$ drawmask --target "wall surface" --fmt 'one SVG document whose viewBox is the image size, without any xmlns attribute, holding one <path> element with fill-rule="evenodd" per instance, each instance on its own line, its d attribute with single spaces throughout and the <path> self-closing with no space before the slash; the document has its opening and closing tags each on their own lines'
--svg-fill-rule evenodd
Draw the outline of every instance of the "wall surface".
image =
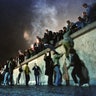
<svg viewBox="0 0 96 96">
<path fill-rule="evenodd" d="M 74 40 L 75 45 L 74 47 L 79 55 L 81 60 L 83 60 L 83 62 L 84 62 L 87 69 L 88 69 L 90 80 L 90 84 L 93 85 L 91 84 L 95 85 L 96 83 L 96 22 L 93 23 L 88 25 L 82 29 L 78 31 L 71 36 Z M 30 80 L 29 84 L 34 85 L 35 83 L 33 70 L 32 72 L 32 69 L 33 68 L 35 61 L 38 65 L 38 67 L 39 65 L 42 71 L 41 75 L 40 76 L 40 84 L 42 85 L 46 85 L 47 83 L 47 76 L 45 74 L 45 63 L 43 59 L 44 57 L 44 53 L 49 49 L 47 49 L 42 52 L 33 57 L 22 63 L 23 68 L 23 70 L 26 63 L 27 62 L 28 62 L 28 66 L 30 67 L 31 74 L 30 72 Z M 62 46 L 64 45 L 60 45 L 61 43 L 62 42 L 61 40 L 58 44 L 59 46 L 56 48 L 57 52 L 62 53 L 66 52 L 65 51 L 64 47 Z M 63 56 L 60 60 L 60 68 L 63 75 L 63 67 L 65 60 L 65 55 L 63 55 Z M 19 73 L 18 68 L 18 66 L 14 71 L 13 78 L 14 78 L 14 82 L 16 85 L 16 81 Z M 24 71 L 21 76 L 20 83 L 21 84 L 25 84 L 25 78 Z M 71 72 L 72 68 L 70 68 L 68 72 L 69 72 L 70 80 L 71 80 L 71 84 L 73 84 L 72 78 L 71 76 Z M 62 79 L 62 84 L 65 84 L 65 82 L 63 78 Z"/>
<path fill-rule="evenodd" d="M 77 51 L 77 52 L 79 55 L 81 59 L 82 60 L 83 60 L 85 64 L 88 69 L 89 73 L 90 81 L 91 84 L 96 84 L 96 27 L 95 29 L 90 31 L 90 32 L 83 35 L 75 39 L 74 40 L 75 44 L 75 48 Z"/>
</svg>

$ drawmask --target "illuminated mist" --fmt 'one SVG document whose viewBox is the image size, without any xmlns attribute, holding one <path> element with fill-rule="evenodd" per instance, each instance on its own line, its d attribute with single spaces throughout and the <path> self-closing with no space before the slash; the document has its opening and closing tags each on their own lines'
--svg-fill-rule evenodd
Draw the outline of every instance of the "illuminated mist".
<svg viewBox="0 0 96 96">
<path fill-rule="evenodd" d="M 29 39 L 29 42 L 27 38 L 28 43 L 32 43 L 33 40 L 35 43 L 35 38 L 36 36 L 40 36 L 42 38 L 44 34 L 46 28 L 50 30 L 56 31 L 56 30 L 58 26 L 58 21 L 56 17 L 57 15 L 57 11 L 55 7 L 56 6 L 51 6 L 49 7 L 46 2 L 46 0 L 38 0 L 35 4 L 33 9 L 32 10 L 32 11 L 35 16 L 33 16 L 34 19 L 31 24 L 32 24 L 32 29 L 33 27 L 32 32 L 32 33 L 29 38 L 31 37 L 33 38 Z M 25 38 L 26 40 L 26 37 Z"/>
<path fill-rule="evenodd" d="M 92 0 L 89 0 L 89 2 L 86 0 L 77 0 L 79 1 L 73 0 L 66 0 L 68 1 L 62 0 L 36 0 L 35 2 L 34 0 L 34 5 L 32 5 L 32 14 L 33 14 L 32 18 L 33 18 L 31 22 L 32 22 L 31 25 L 32 25 L 32 29 L 30 33 L 26 33 L 31 35 L 29 35 L 29 40 L 27 37 L 27 41 L 29 45 L 33 42 L 35 42 L 36 36 L 40 36 L 41 38 L 45 35 L 44 34 L 46 28 L 53 31 L 53 32 L 57 32 L 65 26 L 66 26 L 66 22 L 68 19 L 72 21 L 73 22 L 74 22 L 78 19 L 76 18 L 81 15 L 83 11 L 82 6 L 83 3 L 85 2 L 92 3 Z"/>
<path fill-rule="evenodd" d="M 88 4 L 92 3 L 92 2 L 96 1 L 96 0 L 0 0 L 0 45 L 0 63 L 4 62 L 5 61 L 11 57 L 15 57 L 18 53 L 17 53 L 19 49 L 24 50 L 31 46 L 32 43 L 35 42 L 36 38 L 36 36 L 40 36 L 41 38 L 45 35 L 44 34 L 46 28 L 53 31 L 53 32 L 57 32 L 61 29 L 66 25 L 66 20 L 71 20 L 72 22 L 76 21 L 78 16 L 82 16 L 81 15 L 83 11 L 82 6 L 83 3 L 88 2 Z"/>
</svg>

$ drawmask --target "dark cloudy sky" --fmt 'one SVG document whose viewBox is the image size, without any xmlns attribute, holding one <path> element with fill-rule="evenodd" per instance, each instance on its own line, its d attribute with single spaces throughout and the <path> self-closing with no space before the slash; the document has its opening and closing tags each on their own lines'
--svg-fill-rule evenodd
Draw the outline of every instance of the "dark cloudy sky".
<svg viewBox="0 0 96 96">
<path fill-rule="evenodd" d="M 53 31 L 58 31 L 59 29 L 63 29 L 61 28 L 66 25 L 66 20 L 69 19 L 74 22 L 75 21 L 76 21 L 78 16 L 80 16 L 83 11 L 82 5 L 84 2 L 88 2 L 90 4 L 94 2 L 96 0 L 0 0 L 0 63 L 4 62 L 5 61 L 9 58 L 11 57 L 15 57 L 17 55 L 17 51 L 20 49 L 23 50 L 29 48 L 33 41 L 35 41 L 35 36 L 39 35 L 39 36 L 43 37 L 44 32 L 46 28 Z"/>
</svg>

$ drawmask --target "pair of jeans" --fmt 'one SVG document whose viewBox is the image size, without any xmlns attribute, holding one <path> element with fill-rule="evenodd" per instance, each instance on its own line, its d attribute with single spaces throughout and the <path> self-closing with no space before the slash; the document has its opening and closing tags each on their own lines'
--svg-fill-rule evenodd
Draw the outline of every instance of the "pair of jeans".
<svg viewBox="0 0 96 96">
<path fill-rule="evenodd" d="M 35 75 L 35 79 L 36 85 L 39 85 L 39 75 Z"/>
<path fill-rule="evenodd" d="M 9 83 L 9 79 L 10 77 L 9 72 L 6 72 L 4 76 L 4 79 L 3 84 L 6 85 Z"/>
<path fill-rule="evenodd" d="M 59 85 L 61 84 L 61 73 L 59 67 L 60 66 L 55 66 L 54 68 L 55 74 L 56 72 L 54 80 L 54 85 L 58 86 Z"/>
</svg>

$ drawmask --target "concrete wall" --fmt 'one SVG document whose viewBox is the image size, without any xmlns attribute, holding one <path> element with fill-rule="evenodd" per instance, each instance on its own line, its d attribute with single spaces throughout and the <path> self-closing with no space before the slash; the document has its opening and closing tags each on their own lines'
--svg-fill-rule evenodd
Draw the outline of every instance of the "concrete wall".
<svg viewBox="0 0 96 96">
<path fill-rule="evenodd" d="M 88 32 L 83 35 L 79 36 L 79 37 L 74 39 L 75 44 L 75 48 L 77 51 L 77 52 L 79 55 L 81 59 L 82 60 L 83 60 L 85 64 L 88 69 L 90 78 L 90 84 L 96 84 L 96 22 L 92 24 L 90 25 L 92 26 L 88 25 L 90 26 L 86 26 L 86 28 L 82 30 L 79 30 L 81 31 L 77 33 L 82 33 L 83 31 L 86 32 Z M 75 33 L 73 36 L 74 38 Z"/>
<path fill-rule="evenodd" d="M 95 86 L 96 82 L 96 42 L 95 44 L 96 40 L 96 22 L 93 23 L 87 26 L 75 33 L 71 36 L 74 40 L 75 46 L 74 46 L 82 61 L 83 60 L 85 64 L 85 65 L 87 68 L 89 72 L 90 80 L 90 84 L 94 84 Z M 32 70 L 33 65 L 34 67 L 34 62 L 36 62 L 40 67 L 42 71 L 41 75 L 40 76 L 41 85 L 46 85 L 47 83 L 47 76 L 45 74 L 45 63 L 43 59 L 44 57 L 44 53 L 49 49 L 47 49 L 42 52 L 33 57 L 22 63 L 22 64 L 24 70 L 25 63 L 28 62 L 28 66 L 30 67 L 31 74 L 30 72 L 30 81 L 29 83 L 33 85 L 34 84 L 35 84 L 33 71 Z M 59 46 L 55 49 L 60 53 L 64 53 L 65 51 L 63 45 L 61 45 L 61 41 L 62 42 L 61 40 L 58 44 Z M 18 66 L 14 71 L 13 78 L 14 78 L 14 82 L 16 85 L 16 80 L 18 76 L 19 71 L 18 70 Z M 64 56 L 60 59 L 60 63 L 61 67 L 60 67 L 62 74 L 63 72 L 63 68 L 65 57 L 65 55 L 62 55 Z M 25 76 L 23 72 L 20 80 L 21 85 L 22 84 L 25 84 Z M 69 72 L 70 78 L 71 81 L 72 79 L 70 73 L 72 69 L 72 68 L 67 72 Z M 62 78 L 63 82 L 61 83 L 65 84 L 64 78 L 63 80 Z M 70 83 L 73 84 L 73 81 Z"/>
<path fill-rule="evenodd" d="M 44 57 L 44 53 L 50 49 L 47 49 L 45 50 L 36 56 L 35 55 L 32 59 L 31 57 L 30 60 L 28 60 L 22 63 L 23 70 L 27 61 L 28 62 L 28 66 L 29 66 L 31 72 L 30 75 L 30 82 L 28 82 L 32 85 L 36 84 L 35 83 L 34 72 L 33 73 L 32 69 L 34 65 L 34 63 L 37 63 L 40 68 L 42 72 L 40 75 L 40 81 L 41 85 L 47 85 L 47 80 L 48 78 L 45 74 L 45 64 Z M 16 80 L 18 76 L 19 73 L 18 68 L 18 66 L 14 71 L 13 75 L 14 81 L 15 85 L 16 84 Z M 65 55 L 63 55 L 61 59 L 60 57 L 60 63 L 61 67 L 60 68 L 63 74 L 63 70 L 62 70 L 65 58 Z M 57 48 L 55 49 L 60 53 L 64 53 L 65 51 L 63 46 L 62 45 Z M 21 76 L 20 83 L 21 84 L 23 84 L 21 85 L 25 84 L 25 78 L 24 71 Z M 52 52 L 51 53 L 52 55 Z"/>
</svg>

